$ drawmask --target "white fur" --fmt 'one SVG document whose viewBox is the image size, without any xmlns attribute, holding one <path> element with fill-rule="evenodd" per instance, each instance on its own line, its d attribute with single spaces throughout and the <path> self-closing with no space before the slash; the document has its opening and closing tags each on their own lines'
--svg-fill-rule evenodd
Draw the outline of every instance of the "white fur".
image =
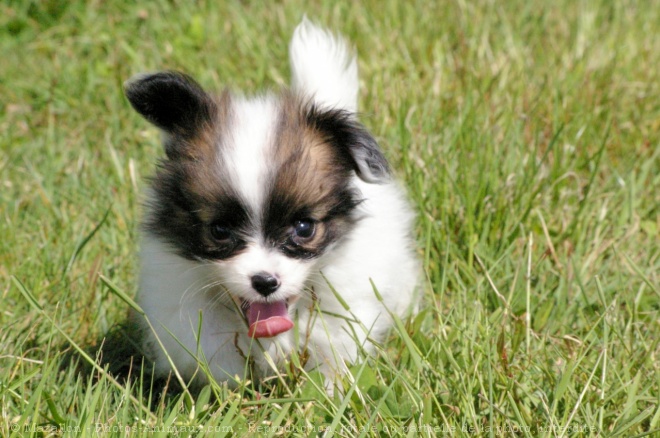
<svg viewBox="0 0 660 438">
<path fill-rule="evenodd" d="M 345 369 L 345 361 L 355 361 L 362 345 L 368 352 L 373 349 L 366 337 L 381 340 L 391 325 L 391 319 L 385 307 L 395 314 L 403 317 L 416 303 L 415 292 L 420 270 L 411 235 L 414 216 L 400 187 L 393 180 L 374 185 L 354 176 L 351 182 L 365 200 L 358 208 L 361 219 L 345 239 L 320 258 L 313 260 L 295 260 L 287 257 L 258 240 L 250 241 L 246 251 L 226 261 L 201 263 L 184 259 L 158 237 L 148 233 L 143 238 L 141 257 L 141 279 L 138 302 L 155 328 L 155 333 L 146 332 L 146 344 L 155 360 L 158 373 L 166 373 L 171 367 L 157 339 L 163 344 L 181 375 L 190 380 L 196 372 L 202 382 L 206 378 L 198 371 L 198 360 L 205 359 L 215 380 L 232 382 L 233 376 L 243 376 L 245 368 L 244 354 L 252 354 L 261 373 L 271 373 L 264 351 L 278 363 L 293 349 L 307 345 L 311 358 L 308 367 L 319 366 L 330 377 Z M 290 48 L 294 89 L 313 98 L 320 104 L 355 111 L 357 106 L 357 67 L 344 42 L 304 19 L 295 32 Z M 235 171 L 231 177 L 253 210 L 250 214 L 257 215 L 264 197 L 263 181 L 267 181 L 268 165 L 267 158 L 276 115 L 274 101 L 268 97 L 236 101 L 234 126 L 222 146 L 223 156 Z M 289 299 L 291 315 L 297 314 L 301 345 L 295 346 L 294 329 L 270 339 L 252 340 L 247 335 L 247 326 L 234 301 L 239 299 L 256 301 L 262 299 L 251 287 L 249 278 L 259 271 L 276 272 L 283 283 L 271 299 Z M 328 283 L 340 294 L 350 307 L 347 311 L 335 296 Z M 308 312 L 314 306 L 312 287 L 322 314 Z M 381 304 L 377 299 L 369 279 L 373 281 L 383 299 Z M 197 339 L 200 314 L 202 318 L 201 338 Z M 360 324 L 348 323 L 355 317 Z"/>
<path fill-rule="evenodd" d="M 358 87 L 358 70 L 356 58 L 351 52 L 341 36 L 334 36 L 328 31 L 314 25 L 304 16 L 302 21 L 295 30 L 289 49 L 292 72 L 292 86 L 293 90 L 312 97 L 317 104 L 329 108 L 344 109 L 353 113 L 357 113 Z"/>
<path fill-rule="evenodd" d="M 254 212 L 258 212 L 263 201 L 263 188 L 268 169 L 267 150 L 271 143 L 270 137 L 277 121 L 276 101 L 271 95 L 252 99 L 240 98 L 232 105 L 233 115 L 233 123 L 230 136 L 219 146 L 223 152 L 222 156 L 227 162 L 222 168 L 232 173 L 229 179 L 236 182 L 235 186 L 239 189 L 243 199 Z"/>
</svg>

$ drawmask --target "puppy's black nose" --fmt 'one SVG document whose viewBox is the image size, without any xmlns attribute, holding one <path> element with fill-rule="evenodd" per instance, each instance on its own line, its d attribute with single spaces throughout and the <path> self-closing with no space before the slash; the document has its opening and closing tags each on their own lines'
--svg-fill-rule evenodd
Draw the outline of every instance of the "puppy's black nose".
<svg viewBox="0 0 660 438">
<path fill-rule="evenodd" d="M 280 282 L 278 278 L 268 273 L 264 272 L 261 272 L 251 277 L 251 283 L 253 288 L 260 294 L 265 297 L 275 292 L 280 286 Z"/>
</svg>

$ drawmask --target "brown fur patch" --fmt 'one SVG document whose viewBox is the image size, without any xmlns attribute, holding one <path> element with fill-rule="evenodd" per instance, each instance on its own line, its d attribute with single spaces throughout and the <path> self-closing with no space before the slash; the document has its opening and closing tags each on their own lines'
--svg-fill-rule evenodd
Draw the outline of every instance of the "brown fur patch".
<svg viewBox="0 0 660 438">
<path fill-rule="evenodd" d="M 275 182 L 275 191 L 285 191 L 297 199 L 299 203 L 313 208 L 313 217 L 320 220 L 327 215 L 333 201 L 332 196 L 339 186 L 344 186 L 353 164 L 341 155 L 328 140 L 326 134 L 314 129 L 306 121 L 307 105 L 299 101 L 294 95 L 284 95 L 273 158 L 277 171 Z"/>
<path fill-rule="evenodd" d="M 320 254 L 326 246 L 339 237 L 340 231 L 352 222 L 351 212 L 358 203 L 354 192 L 349 186 L 353 165 L 351 159 L 334 145 L 326 132 L 322 132 L 309 123 L 309 112 L 314 109 L 291 93 L 284 93 L 280 109 L 280 117 L 272 157 L 273 169 L 272 186 L 265 209 L 265 232 L 268 237 L 278 243 L 291 233 L 291 226 L 296 220 L 311 219 L 317 224 L 315 236 L 303 245 L 282 245 L 291 255 L 302 257 L 313 257 Z"/>
</svg>

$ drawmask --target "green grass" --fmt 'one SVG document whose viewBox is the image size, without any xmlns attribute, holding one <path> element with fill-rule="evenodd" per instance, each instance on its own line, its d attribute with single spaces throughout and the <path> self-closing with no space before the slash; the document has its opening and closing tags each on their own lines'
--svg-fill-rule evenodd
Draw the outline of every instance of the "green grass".
<svg viewBox="0 0 660 438">
<path fill-rule="evenodd" d="M 31 1 L 0 4 L 0 436 L 66 434 L 77 428 L 91 436 L 103 430 L 122 437 L 128 427 L 142 435 L 177 427 L 182 436 L 201 430 L 304 436 L 328 429 L 345 436 L 416 435 L 415 428 L 427 436 L 459 435 L 582 436 L 636 436 L 660 430 L 660 153 L 660 7 L 654 1 L 417 1 L 317 2 L 283 1 L 264 8 L 257 2 L 210 2 L 157 1 L 134 6 L 119 2 Z M 303 12 L 314 20 L 345 34 L 356 44 L 360 57 L 362 119 L 378 138 L 399 177 L 404 181 L 419 213 L 416 231 L 426 274 L 424 311 L 394 332 L 377 356 L 356 364 L 348 396 L 327 397 L 317 387 L 318 376 L 289 371 L 287 379 L 262 386 L 246 385 L 233 392 L 216 384 L 192 398 L 184 393 L 153 403 L 138 385 L 124 386 L 100 371 L 92 382 L 58 367 L 69 342 L 88 348 L 125 316 L 128 306 L 108 284 L 132 297 L 135 291 L 140 195 L 161 151 L 157 133 L 134 113 L 122 94 L 122 82 L 137 72 L 170 69 L 186 70 L 211 90 L 227 85 L 247 91 L 282 86 L 288 82 L 287 43 Z"/>
</svg>

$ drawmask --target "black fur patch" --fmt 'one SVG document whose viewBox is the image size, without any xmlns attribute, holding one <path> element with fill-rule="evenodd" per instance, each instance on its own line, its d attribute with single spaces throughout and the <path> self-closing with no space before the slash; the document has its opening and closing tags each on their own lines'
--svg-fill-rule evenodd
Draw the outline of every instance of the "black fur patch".
<svg viewBox="0 0 660 438">
<path fill-rule="evenodd" d="M 265 208 L 265 222 L 264 233 L 267 240 L 289 257 L 304 259 L 315 258 L 323 254 L 330 245 L 338 240 L 345 234 L 356 219 L 353 214 L 354 209 L 361 201 L 351 189 L 344 187 L 330 197 L 318 202 L 331 204 L 329 210 L 321 217 L 314 214 L 316 205 L 297 205 L 299 201 L 287 196 L 287 193 L 277 192 L 272 193 Z M 293 237 L 293 227 L 294 221 L 312 219 L 316 224 L 316 237 L 308 244 L 301 245 L 294 242 Z"/>
<path fill-rule="evenodd" d="M 254 234 L 254 226 L 246 209 L 228 185 L 223 185 L 220 180 L 208 181 L 207 190 L 202 194 L 191 189 L 200 183 L 194 180 L 199 177 L 195 162 L 165 162 L 161 167 L 152 185 L 155 193 L 155 199 L 151 200 L 151 213 L 144 223 L 146 230 L 170 243 L 183 257 L 193 260 L 221 260 L 235 256 L 245 249 L 247 237 Z M 218 242 L 213 238 L 212 227 L 216 224 L 220 224 L 232 230 L 233 237 L 230 241 Z"/>
<path fill-rule="evenodd" d="M 134 109 L 152 123 L 170 134 L 183 138 L 194 138 L 205 124 L 214 122 L 217 110 L 214 100 L 204 91 L 200 85 L 187 75 L 177 72 L 167 71 L 138 77 L 127 83 L 125 87 L 125 94 Z M 170 147 L 166 143 L 166 152 L 171 159 L 175 157 L 179 149 Z"/>
</svg>

